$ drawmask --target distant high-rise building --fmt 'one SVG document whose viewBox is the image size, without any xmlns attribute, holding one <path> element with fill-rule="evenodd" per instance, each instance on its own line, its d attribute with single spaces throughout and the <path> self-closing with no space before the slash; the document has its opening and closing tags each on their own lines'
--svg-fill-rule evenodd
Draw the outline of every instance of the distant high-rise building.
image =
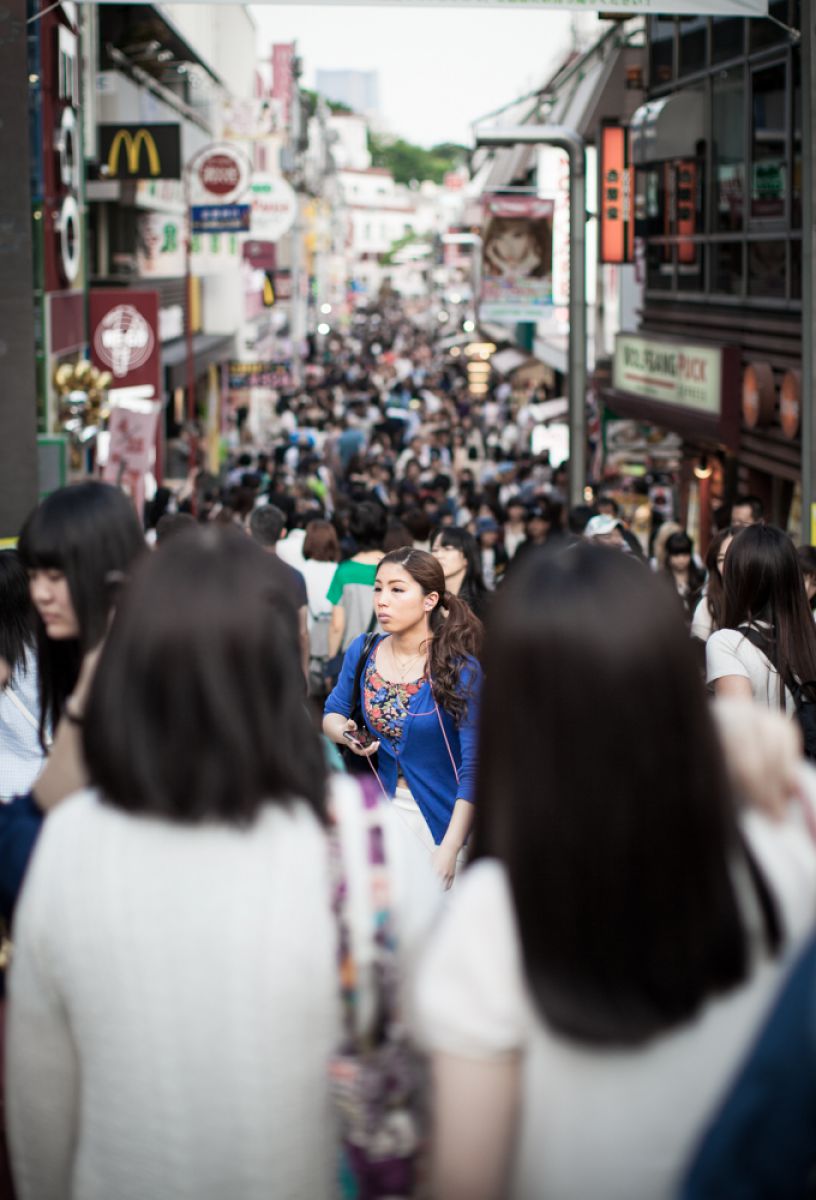
<svg viewBox="0 0 816 1200">
<path fill-rule="evenodd" d="M 335 70 L 318 69 L 316 73 L 316 90 L 329 100 L 347 105 L 353 112 L 368 116 L 377 114 L 379 110 L 379 77 L 377 71 L 366 71 L 339 69 Z"/>
</svg>

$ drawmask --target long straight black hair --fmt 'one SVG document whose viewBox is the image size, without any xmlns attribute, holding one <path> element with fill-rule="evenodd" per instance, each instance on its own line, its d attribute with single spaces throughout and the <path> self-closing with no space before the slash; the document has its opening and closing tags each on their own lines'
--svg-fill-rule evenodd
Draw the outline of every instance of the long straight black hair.
<svg viewBox="0 0 816 1200">
<path fill-rule="evenodd" d="M 251 823 L 265 803 L 304 799 L 323 823 L 326 819 L 326 768 L 321 744 L 303 703 L 303 677 L 299 659 L 296 617 L 278 561 L 235 528 L 210 526 L 183 531 L 140 564 L 124 592 L 94 676 L 84 720 L 84 752 L 90 775 L 111 806 L 186 823 L 213 821 L 242 825 Z"/>
<path fill-rule="evenodd" d="M 34 612 L 30 597 L 27 573 L 14 549 L 0 552 L 0 656 L 10 665 L 12 678 L 19 671 L 25 669 L 27 651 L 33 649 L 35 640 L 34 627 Z"/>
<path fill-rule="evenodd" d="M 542 1017 L 561 1032 L 585 1042 L 634 1045 L 694 1016 L 709 997 L 738 985 L 750 971 L 749 939 L 735 893 L 731 868 L 741 863 L 753 883 L 764 915 L 768 947 L 775 950 L 781 937 L 777 913 L 763 880 L 741 840 L 724 761 L 683 617 L 662 582 L 616 551 L 582 545 L 558 556 L 532 556 L 498 594 L 488 643 L 482 711 L 473 857 L 497 856 L 507 867 L 529 985 Z"/>
<path fill-rule="evenodd" d="M 763 622 L 759 629 L 767 636 L 769 657 L 775 663 L 784 682 L 789 686 L 798 679 L 812 698 L 816 701 L 816 627 L 807 599 L 802 571 L 794 544 L 782 530 L 769 525 L 754 525 L 737 530 L 727 552 L 723 574 L 723 628 L 735 629 L 748 623 Z M 784 705 L 784 692 L 779 701 Z"/>
<path fill-rule="evenodd" d="M 75 686 L 84 654 L 98 645 L 106 631 L 117 589 L 138 555 L 145 550 L 145 540 L 132 503 L 120 489 L 98 481 L 89 481 L 58 489 L 39 504 L 26 519 L 18 539 L 18 553 L 26 570 L 51 569 L 64 573 L 79 628 L 79 638 L 60 640 L 49 638 L 39 615 L 36 621 L 41 706 L 40 735 L 44 745 L 45 729 L 56 728 L 67 698 Z"/>
</svg>

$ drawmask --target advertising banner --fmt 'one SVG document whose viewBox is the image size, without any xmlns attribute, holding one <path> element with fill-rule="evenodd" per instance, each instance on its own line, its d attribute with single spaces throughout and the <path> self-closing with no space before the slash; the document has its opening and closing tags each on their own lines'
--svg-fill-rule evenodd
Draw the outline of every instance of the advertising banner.
<svg viewBox="0 0 816 1200">
<path fill-rule="evenodd" d="M 502 195 L 496 194 L 483 197 L 482 266 L 479 312 L 481 319 L 509 322 L 534 322 L 548 315 L 553 303 L 553 201 L 529 195 Z"/>
<path fill-rule="evenodd" d="M 281 177 L 268 174 L 254 173 L 250 188 L 251 210 L 251 230 L 254 237 L 275 243 L 293 227 L 297 213 L 297 196 L 291 185 Z"/>
<path fill-rule="evenodd" d="M 103 469 L 103 480 L 121 486 L 131 497 L 138 513 L 142 513 L 145 496 L 145 475 L 151 469 L 161 405 L 157 403 L 134 407 L 119 405 L 112 410 L 108 423 L 109 443 L 107 460 Z"/>
<path fill-rule="evenodd" d="M 101 370 L 109 371 L 114 375 L 114 388 L 153 387 L 153 395 L 160 395 L 160 378 L 159 301 L 158 292 L 123 289 L 91 289 L 89 299 L 89 319 L 92 362 Z"/>
<path fill-rule="evenodd" d="M 250 228 L 251 210 L 250 205 L 207 205 L 191 207 L 191 225 L 193 234 L 210 233 L 231 233 L 248 232 Z"/>
</svg>

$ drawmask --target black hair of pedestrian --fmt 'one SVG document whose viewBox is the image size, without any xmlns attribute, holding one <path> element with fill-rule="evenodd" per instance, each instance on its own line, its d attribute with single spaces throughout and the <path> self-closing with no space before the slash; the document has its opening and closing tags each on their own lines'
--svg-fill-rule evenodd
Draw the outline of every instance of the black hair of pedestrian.
<svg viewBox="0 0 816 1200">
<path fill-rule="evenodd" d="M 724 597 L 723 574 L 719 559 L 723 544 L 729 539 L 733 537 L 735 532 L 731 527 L 727 526 L 716 533 L 709 544 L 705 559 L 705 565 L 707 573 L 706 592 L 706 604 L 711 620 L 712 631 L 720 630 L 723 624 Z"/>
<path fill-rule="evenodd" d="M 143 532 L 130 499 L 118 488 L 100 481 L 87 481 L 60 488 L 44 499 L 28 516 L 20 532 L 17 549 L 26 571 L 49 569 L 64 573 L 79 630 L 77 639 L 49 639 L 40 616 L 35 617 L 41 706 L 40 739 L 45 746 L 45 730 L 57 728 L 66 700 L 76 685 L 83 656 L 99 644 L 107 631 L 112 610 L 120 585 L 146 547 Z"/>
<path fill-rule="evenodd" d="M 686 627 L 664 585 L 625 556 L 602 547 L 579 545 L 559 556 L 532 556 L 496 596 L 487 648 L 472 858 L 497 857 L 505 866 L 519 929 L 524 970 L 535 1005 L 550 1027 L 579 1042 L 612 1046 L 638 1045 L 697 1016 L 710 999 L 740 984 L 751 970 L 753 936 L 745 924 L 732 873 L 735 861 L 745 863 L 761 915 L 762 935 L 772 952 L 781 944 L 780 922 L 768 888 L 742 840 L 724 758 Z M 627 701 L 609 709 L 613 695 Z"/>
<path fill-rule="evenodd" d="M 402 513 L 402 521 L 411 534 L 411 539 L 415 542 L 427 542 L 431 535 L 432 526 L 427 514 L 420 507 L 412 506 Z"/>
<path fill-rule="evenodd" d="M 610 495 L 602 495 L 596 498 L 596 507 L 598 512 L 602 512 L 606 509 L 609 509 L 611 514 L 616 517 L 620 516 L 620 506 L 616 499 Z"/>
<path fill-rule="evenodd" d="M 319 821 L 326 823 L 326 771 L 322 748 L 301 700 L 303 683 L 290 603 L 271 558 L 240 530 L 210 526 L 183 533 L 170 548 L 160 547 L 136 573 L 126 591 L 92 683 L 83 725 L 84 751 L 91 779 L 100 788 L 106 802 L 125 811 L 185 823 L 220 822 L 247 827 L 269 803 L 288 806 L 294 797 L 306 801 Z"/>
<path fill-rule="evenodd" d="M 16 550 L 9 549 L 0 552 L 0 656 L 9 666 L 12 675 L 25 666 L 27 652 L 33 649 L 35 641 L 34 609 L 31 600 L 28 576 Z"/>
<path fill-rule="evenodd" d="M 737 496 L 732 503 L 732 513 L 734 508 L 747 506 L 751 509 L 752 520 L 757 523 L 763 521 L 765 513 L 764 505 L 761 499 L 755 495 L 749 494 Z"/>
<path fill-rule="evenodd" d="M 196 526 L 197 522 L 191 514 L 184 512 L 170 513 L 165 512 L 159 519 L 156 525 L 156 544 L 162 544 L 184 530 Z"/>
<path fill-rule="evenodd" d="M 738 529 L 727 552 L 727 568 L 723 574 L 724 597 L 723 628 L 736 629 L 747 623 L 765 622 L 768 630 L 769 655 L 787 686 L 798 679 L 808 695 L 816 701 L 816 681 L 816 628 L 807 599 L 802 572 L 796 550 L 789 536 L 774 526 L 758 524 Z M 785 693 L 780 689 L 781 703 Z"/>
<path fill-rule="evenodd" d="M 585 504 L 580 504 L 570 508 L 568 514 L 567 523 L 569 532 L 577 537 L 582 537 L 589 521 L 593 516 L 598 515 L 597 510 L 594 506 Z"/>
<path fill-rule="evenodd" d="M 252 538 L 261 546 L 267 548 L 276 546 L 286 526 L 286 515 L 275 505 L 270 504 L 255 508 L 252 512 L 249 521 L 249 530 Z"/>
<path fill-rule="evenodd" d="M 355 542 L 357 552 L 362 552 L 382 549 L 387 530 L 387 511 L 381 504 L 372 500 L 367 500 L 354 504 L 352 509 L 349 525 L 349 530 Z"/>
<path fill-rule="evenodd" d="M 386 553 L 411 545 L 413 540 L 412 536 L 409 530 L 399 518 L 388 517 L 387 529 L 382 548 Z"/>
<path fill-rule="evenodd" d="M 802 545 L 797 548 L 797 555 L 804 578 L 810 577 L 816 583 L 816 547 L 809 545 Z M 810 602 L 812 611 L 816 605 L 816 596 Z"/>
<path fill-rule="evenodd" d="M 455 526 L 441 526 L 433 535 L 431 542 L 431 550 L 438 546 L 455 548 L 461 552 L 466 562 L 464 577 L 458 593 L 459 598 L 466 603 L 480 620 L 484 622 L 490 594 L 485 584 L 482 571 L 480 547 L 476 538 L 464 528 Z"/>
</svg>

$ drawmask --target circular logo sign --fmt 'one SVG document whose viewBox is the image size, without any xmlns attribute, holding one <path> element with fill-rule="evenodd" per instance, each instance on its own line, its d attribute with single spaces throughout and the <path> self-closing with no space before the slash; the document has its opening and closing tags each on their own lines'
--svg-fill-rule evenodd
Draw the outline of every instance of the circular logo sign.
<svg viewBox="0 0 816 1200">
<path fill-rule="evenodd" d="M 291 229 L 297 215 L 297 197 L 295 191 L 287 181 L 280 177 L 267 174 L 254 174 L 250 190 L 251 204 L 251 231 L 253 236 L 261 240 L 273 242 L 278 240 Z"/>
<path fill-rule="evenodd" d="M 227 144 L 214 143 L 205 147 L 194 156 L 188 166 L 193 194 L 191 198 L 193 204 L 232 204 L 240 199 L 248 185 L 251 167 L 249 160 L 241 150 Z"/>
<path fill-rule="evenodd" d="M 240 184 L 242 176 L 240 165 L 231 155 L 224 153 L 216 153 L 205 156 L 198 169 L 199 178 L 204 189 L 220 199 L 226 195 L 235 191 Z"/>
<path fill-rule="evenodd" d="M 121 379 L 140 367 L 149 359 L 155 344 L 155 338 L 151 326 L 138 310 L 130 305 L 119 305 L 108 312 L 99 323 L 94 335 L 94 347 L 100 360 L 106 364 L 117 379 Z"/>
<path fill-rule="evenodd" d="M 773 417 L 775 402 L 774 382 L 772 368 L 766 363 L 752 363 L 746 367 L 743 375 L 742 396 L 742 409 L 744 422 L 750 429 L 770 423 Z"/>
</svg>

